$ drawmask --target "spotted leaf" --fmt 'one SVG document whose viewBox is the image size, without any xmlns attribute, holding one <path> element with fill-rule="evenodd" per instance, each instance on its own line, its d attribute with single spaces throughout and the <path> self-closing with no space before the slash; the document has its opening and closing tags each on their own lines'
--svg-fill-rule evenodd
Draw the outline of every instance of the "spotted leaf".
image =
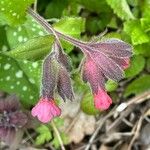
<svg viewBox="0 0 150 150">
<path fill-rule="evenodd" d="M 23 22 L 25 19 L 26 13 L 26 9 L 35 1 L 33 0 L 21 0 L 23 1 L 19 0 L 1 0 L 0 3 L 0 20 L 2 20 L 2 24 L 3 23 L 11 25 L 18 25 L 18 24 Z"/>
<path fill-rule="evenodd" d="M 12 50 L 12 48 L 16 48 L 19 44 L 24 43 L 29 40 L 35 37 L 37 37 L 47 35 L 47 32 L 43 29 L 41 25 L 36 22 L 31 16 L 27 15 L 27 19 L 24 24 L 22 24 L 16 27 L 12 27 L 8 26 L 6 27 L 6 31 L 8 42 L 11 48 Z"/>
<path fill-rule="evenodd" d="M 24 71 L 28 78 L 29 82 L 37 86 L 38 90 L 40 88 L 41 80 L 41 75 L 42 65 L 42 61 L 37 61 L 33 62 L 26 60 L 18 60 L 19 65 L 23 71 Z"/>
<path fill-rule="evenodd" d="M 0 90 L 10 93 L 12 93 L 17 94 L 20 98 L 23 104 L 24 104 L 27 106 L 29 106 L 35 103 L 38 98 L 38 90 L 35 84 L 33 84 L 29 81 L 27 76 L 23 70 L 22 70 L 18 64 L 18 62 L 11 58 L 2 54 L 0 54 L 0 86 Z"/>
<path fill-rule="evenodd" d="M 51 45 L 53 41 L 53 37 L 49 36 L 43 36 L 45 37 L 40 37 L 31 39 L 25 43 L 20 45 L 16 48 L 6 53 L 8 55 L 14 58 L 19 59 L 23 59 L 36 60 L 41 58 L 45 56 L 46 56 L 47 53 L 49 53 L 51 46 Z"/>
</svg>

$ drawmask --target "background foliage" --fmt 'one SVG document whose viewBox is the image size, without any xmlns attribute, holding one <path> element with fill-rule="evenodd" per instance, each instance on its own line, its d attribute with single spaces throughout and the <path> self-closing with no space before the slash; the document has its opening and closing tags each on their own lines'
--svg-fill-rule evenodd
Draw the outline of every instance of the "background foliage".
<svg viewBox="0 0 150 150">
<path fill-rule="evenodd" d="M 74 37 L 82 39 L 86 41 L 91 39 L 95 40 L 100 39 L 98 35 L 106 29 L 109 31 L 101 38 L 109 38 L 111 37 L 119 38 L 133 45 L 133 55 L 130 67 L 125 72 L 125 80 L 121 81 L 126 83 L 124 87 L 122 98 L 125 99 L 134 95 L 136 95 L 146 90 L 150 89 L 150 10 L 150 0 L 74 0 L 51 0 L 38 0 L 37 8 L 38 13 L 48 20 L 53 26 L 57 30 Z M 0 3 L 0 90 L 10 93 L 16 93 L 26 108 L 36 103 L 38 99 L 40 87 L 41 66 L 44 56 L 51 50 L 51 46 L 53 42 L 53 36 L 49 35 L 32 17 L 26 14 L 26 10 L 32 3 L 34 6 L 34 0 L 26 0 L 22 1 L 18 0 L 1 0 Z M 72 60 L 73 69 L 72 72 L 72 77 L 75 90 L 76 93 L 84 95 L 81 102 L 81 109 L 88 114 L 95 114 L 100 113 L 94 109 L 89 87 L 83 83 L 81 81 L 78 70 L 78 66 L 81 60 L 82 56 L 81 52 L 68 43 L 62 41 L 64 50 L 69 54 Z M 121 85 L 109 80 L 106 85 L 107 89 L 114 98 L 114 104 L 116 97 L 116 91 Z M 46 126 L 42 126 L 36 130 L 40 134 L 42 130 L 49 130 Z M 39 136 L 44 136 L 45 140 L 47 141 L 51 139 L 51 134 L 44 135 L 42 134 Z M 42 142 L 37 139 L 38 144 Z"/>
</svg>

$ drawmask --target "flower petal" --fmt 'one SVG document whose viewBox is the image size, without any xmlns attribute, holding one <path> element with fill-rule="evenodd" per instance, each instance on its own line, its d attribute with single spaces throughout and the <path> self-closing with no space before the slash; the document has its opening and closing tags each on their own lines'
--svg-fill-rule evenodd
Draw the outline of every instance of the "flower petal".
<svg viewBox="0 0 150 150">
<path fill-rule="evenodd" d="M 105 110 L 109 108 L 112 103 L 112 101 L 110 97 L 108 96 L 107 91 L 106 93 L 103 89 L 99 89 L 97 94 L 94 95 L 94 103 L 96 108 L 101 110 Z"/>
</svg>

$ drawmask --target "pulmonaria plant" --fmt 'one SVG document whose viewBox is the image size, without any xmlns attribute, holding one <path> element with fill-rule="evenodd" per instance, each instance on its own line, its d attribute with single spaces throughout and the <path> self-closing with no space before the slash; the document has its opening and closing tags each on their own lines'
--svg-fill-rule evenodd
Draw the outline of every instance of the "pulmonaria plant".
<svg viewBox="0 0 150 150">
<path fill-rule="evenodd" d="M 17 136 L 18 131 L 23 129 L 23 128 L 28 122 L 28 115 L 24 112 L 21 111 L 20 108 L 19 102 L 15 96 L 10 96 L 4 100 L 2 99 L 0 99 L 0 140 L 4 141 L 5 142 L 9 145 L 11 145 Z"/>
<path fill-rule="evenodd" d="M 130 63 L 130 58 L 132 54 L 132 46 L 118 39 L 109 39 L 101 41 L 95 42 L 84 42 L 63 34 L 53 29 L 50 24 L 49 24 L 40 16 L 34 12 L 29 8 L 28 13 L 36 19 L 47 31 L 55 36 L 56 40 L 53 47 L 53 50 L 49 56 L 45 60 L 43 64 L 42 90 L 42 97 L 39 103 L 33 108 L 32 112 L 33 116 L 38 116 L 39 120 L 43 122 L 48 122 L 54 117 L 60 115 L 60 109 L 52 102 L 54 98 L 53 99 L 54 92 L 56 88 L 60 96 L 64 99 L 72 99 L 73 95 L 70 78 L 68 72 L 69 71 L 68 62 L 66 54 L 62 51 L 60 41 L 59 43 L 59 38 L 62 38 L 67 41 L 79 48 L 84 53 L 85 57 L 81 64 L 83 81 L 89 83 L 94 97 L 94 103 L 96 108 L 100 110 L 105 110 L 109 108 L 112 103 L 112 100 L 107 93 L 105 88 L 105 84 L 108 79 L 110 79 L 118 82 L 120 80 L 124 77 L 124 69 L 128 68 Z"/>
</svg>

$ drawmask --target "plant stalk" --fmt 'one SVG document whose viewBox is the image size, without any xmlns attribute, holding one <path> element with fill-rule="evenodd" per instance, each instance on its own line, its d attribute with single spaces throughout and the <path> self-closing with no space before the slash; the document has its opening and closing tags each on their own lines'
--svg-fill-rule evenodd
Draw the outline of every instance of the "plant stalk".
<svg viewBox="0 0 150 150">
<path fill-rule="evenodd" d="M 62 33 L 54 29 L 53 28 L 45 19 L 35 12 L 30 8 L 28 10 L 28 14 L 30 14 L 36 21 L 42 25 L 45 30 L 51 34 L 52 34 L 54 35 L 56 39 L 59 43 L 60 45 L 59 38 L 59 37 L 64 39 L 65 40 L 69 42 L 75 46 L 80 48 L 81 47 L 85 46 L 86 42 L 84 42 L 74 38 L 67 35 L 65 35 Z"/>
</svg>

